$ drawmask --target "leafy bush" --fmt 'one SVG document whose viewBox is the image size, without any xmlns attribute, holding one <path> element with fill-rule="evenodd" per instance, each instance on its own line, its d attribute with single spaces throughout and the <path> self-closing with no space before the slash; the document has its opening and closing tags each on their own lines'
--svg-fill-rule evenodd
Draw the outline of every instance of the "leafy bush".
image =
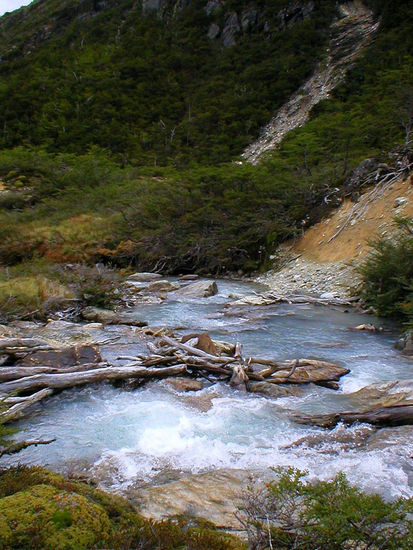
<svg viewBox="0 0 413 550">
<path fill-rule="evenodd" d="M 411 549 L 413 542 L 413 524 L 410 519 L 413 504 L 411 500 L 400 499 L 393 502 L 386 502 L 378 495 L 364 493 L 349 484 L 344 475 L 340 474 L 330 481 L 311 482 L 305 479 L 306 473 L 293 468 L 275 469 L 276 479 L 266 485 L 250 486 L 245 493 L 239 516 L 247 530 L 251 549 L 260 550 L 271 548 L 282 550 L 296 549 L 309 550 L 325 549 L 334 550 L 361 548 L 385 548 L 389 550 Z"/>
<path fill-rule="evenodd" d="M 394 238 L 383 238 L 372 242 L 373 250 L 360 269 L 364 282 L 361 294 L 366 303 L 376 309 L 379 315 L 393 318 L 413 326 L 413 235 L 408 232 L 400 231 Z"/>
<path fill-rule="evenodd" d="M 93 306 L 97 307 L 110 308 L 119 303 L 120 298 L 119 287 L 121 280 L 119 273 L 114 270 L 102 265 L 97 265 L 92 267 L 80 265 L 70 265 L 56 268 L 59 279 L 69 286 L 84 306 Z"/>
</svg>

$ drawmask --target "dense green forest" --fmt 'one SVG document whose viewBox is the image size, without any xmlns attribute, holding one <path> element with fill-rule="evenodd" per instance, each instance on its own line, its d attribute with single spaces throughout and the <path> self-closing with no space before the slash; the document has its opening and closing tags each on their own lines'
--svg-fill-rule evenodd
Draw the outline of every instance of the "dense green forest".
<svg viewBox="0 0 413 550">
<path fill-rule="evenodd" d="M 0 182 L 0 257 L 3 294 L 10 295 L 10 279 L 17 276 L 23 289 L 40 274 L 59 279 L 53 264 L 85 262 L 174 273 L 196 271 L 203 273 L 249 272 L 266 266 L 278 243 L 301 232 L 303 219 L 307 225 L 318 219 L 327 207 L 322 199 L 331 196 L 330 207 L 346 192 L 349 175 L 362 159 L 373 157 L 389 162 L 388 153 L 404 143 L 412 119 L 413 75 L 413 7 L 410 2 L 367 1 L 380 25 L 373 42 L 358 58 L 343 85 L 313 109 L 310 123 L 288 134 L 281 146 L 256 167 L 238 160 L 243 148 L 257 137 L 260 129 L 311 73 L 327 47 L 330 23 L 338 16 L 336 1 L 321 0 L 300 18 L 282 19 L 292 5 L 288 0 L 244 2 L 213 2 L 215 10 L 206 10 L 207 1 L 161 2 L 162 10 L 143 12 L 141 3 L 128 0 L 106 2 L 37 0 L 31 7 L 0 18 Z M 223 31 L 232 13 L 237 13 L 240 23 L 226 45 Z M 207 35 L 214 24 L 222 31 L 216 38 Z"/>
</svg>

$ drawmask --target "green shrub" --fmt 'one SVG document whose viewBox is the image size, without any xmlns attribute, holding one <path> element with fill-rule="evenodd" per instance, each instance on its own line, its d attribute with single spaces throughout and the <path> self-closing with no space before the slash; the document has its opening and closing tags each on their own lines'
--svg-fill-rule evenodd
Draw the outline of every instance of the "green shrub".
<svg viewBox="0 0 413 550">
<path fill-rule="evenodd" d="M 311 482 L 305 479 L 306 473 L 293 468 L 275 469 L 276 479 L 264 486 L 249 487 L 244 495 L 244 503 L 239 516 L 248 531 L 250 547 L 256 550 L 263 550 L 270 547 L 279 550 L 287 550 L 299 548 L 303 550 L 315 550 L 319 549 L 338 550 L 360 548 L 385 548 L 389 550 L 411 549 L 413 542 L 413 524 L 410 519 L 413 504 L 411 500 L 400 499 L 393 502 L 386 502 L 378 495 L 364 493 L 349 484 L 344 475 L 340 474 L 330 481 Z"/>
<path fill-rule="evenodd" d="M 386 317 L 390 317 L 409 325 L 413 325 L 413 235 L 408 232 L 400 232 L 395 237 L 379 239 L 372 243 L 373 250 L 360 269 L 364 282 L 361 294 L 366 303 L 376 309 L 378 314 Z"/>
</svg>

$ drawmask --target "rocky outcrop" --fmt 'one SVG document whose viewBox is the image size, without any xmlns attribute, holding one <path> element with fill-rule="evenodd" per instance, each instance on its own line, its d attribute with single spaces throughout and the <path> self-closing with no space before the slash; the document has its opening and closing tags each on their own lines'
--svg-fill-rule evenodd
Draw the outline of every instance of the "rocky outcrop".
<svg viewBox="0 0 413 550">
<path fill-rule="evenodd" d="M 314 3 L 315 2 L 311 1 L 304 3 L 297 1 L 286 6 L 286 7 L 279 11 L 278 16 L 281 22 L 280 26 L 282 30 L 295 24 L 301 22 L 313 12 L 314 8 Z"/>
<path fill-rule="evenodd" d="M 310 112 L 314 106 L 322 100 L 328 99 L 329 95 L 345 78 L 347 72 L 364 47 L 369 44 L 379 24 L 374 21 L 371 11 L 358 2 L 349 2 L 340 6 L 342 17 L 331 26 L 331 39 L 326 50 L 326 59 L 318 65 L 313 74 L 278 112 L 262 131 L 260 137 L 245 150 L 242 156 L 251 163 L 256 164 L 264 153 L 277 147 L 288 132 L 304 125 L 308 120 Z M 291 6 L 287 9 L 282 20 L 286 25 L 295 18 L 302 17 L 311 7 L 312 2 L 306 3 L 307 8 L 298 8 L 301 4 L 297 2 L 295 12 Z"/>
</svg>

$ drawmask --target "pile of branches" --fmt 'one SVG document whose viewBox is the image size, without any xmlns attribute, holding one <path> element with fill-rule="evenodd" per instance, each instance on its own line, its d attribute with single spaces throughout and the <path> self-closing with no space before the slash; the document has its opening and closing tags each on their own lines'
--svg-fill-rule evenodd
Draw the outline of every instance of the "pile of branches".
<svg viewBox="0 0 413 550">
<path fill-rule="evenodd" d="M 79 357 L 80 346 L 56 348 L 45 340 L 32 338 L 0 338 L 0 354 L 3 358 L 3 363 L 0 367 L 0 399 L 4 409 L 0 414 L 0 422 L 4 423 L 20 418 L 29 407 L 58 391 L 78 386 L 105 381 L 136 380 L 140 382 L 174 376 L 192 376 L 205 378 L 211 382 L 228 381 L 232 387 L 248 391 L 249 381 L 263 381 L 274 384 L 307 384 L 311 382 L 336 389 L 337 381 L 350 370 L 330 363 L 308 359 L 299 359 L 287 361 L 277 361 L 263 358 L 243 357 L 240 343 L 234 345 L 214 342 L 206 333 L 180 339 L 170 337 L 160 330 L 160 335 L 147 343 L 149 354 L 117 358 L 128 363 L 113 365 L 103 361 L 95 346 L 83 346 L 84 361 L 74 360 L 70 365 L 63 361 L 59 364 L 60 355 Z M 36 361 L 26 361 L 28 357 L 35 357 Z M 26 363 L 20 362 L 24 356 Z"/>
<path fill-rule="evenodd" d="M 165 335 L 161 336 L 155 343 L 148 343 L 148 347 L 152 355 L 147 356 L 141 355 L 134 357 L 127 356 L 119 358 L 134 361 L 129 366 L 140 365 L 161 368 L 169 367 L 182 368 L 188 374 L 205 378 L 211 382 L 226 381 L 233 387 L 248 391 L 250 381 L 257 381 L 275 384 L 307 384 L 311 382 L 323 385 L 331 384 L 331 388 L 336 389 L 335 385 L 342 376 L 349 373 L 349 370 L 327 362 L 310 359 L 301 359 L 277 361 L 271 359 L 243 356 L 241 344 L 232 345 L 214 341 L 206 334 L 185 336 L 181 340 Z"/>
</svg>

